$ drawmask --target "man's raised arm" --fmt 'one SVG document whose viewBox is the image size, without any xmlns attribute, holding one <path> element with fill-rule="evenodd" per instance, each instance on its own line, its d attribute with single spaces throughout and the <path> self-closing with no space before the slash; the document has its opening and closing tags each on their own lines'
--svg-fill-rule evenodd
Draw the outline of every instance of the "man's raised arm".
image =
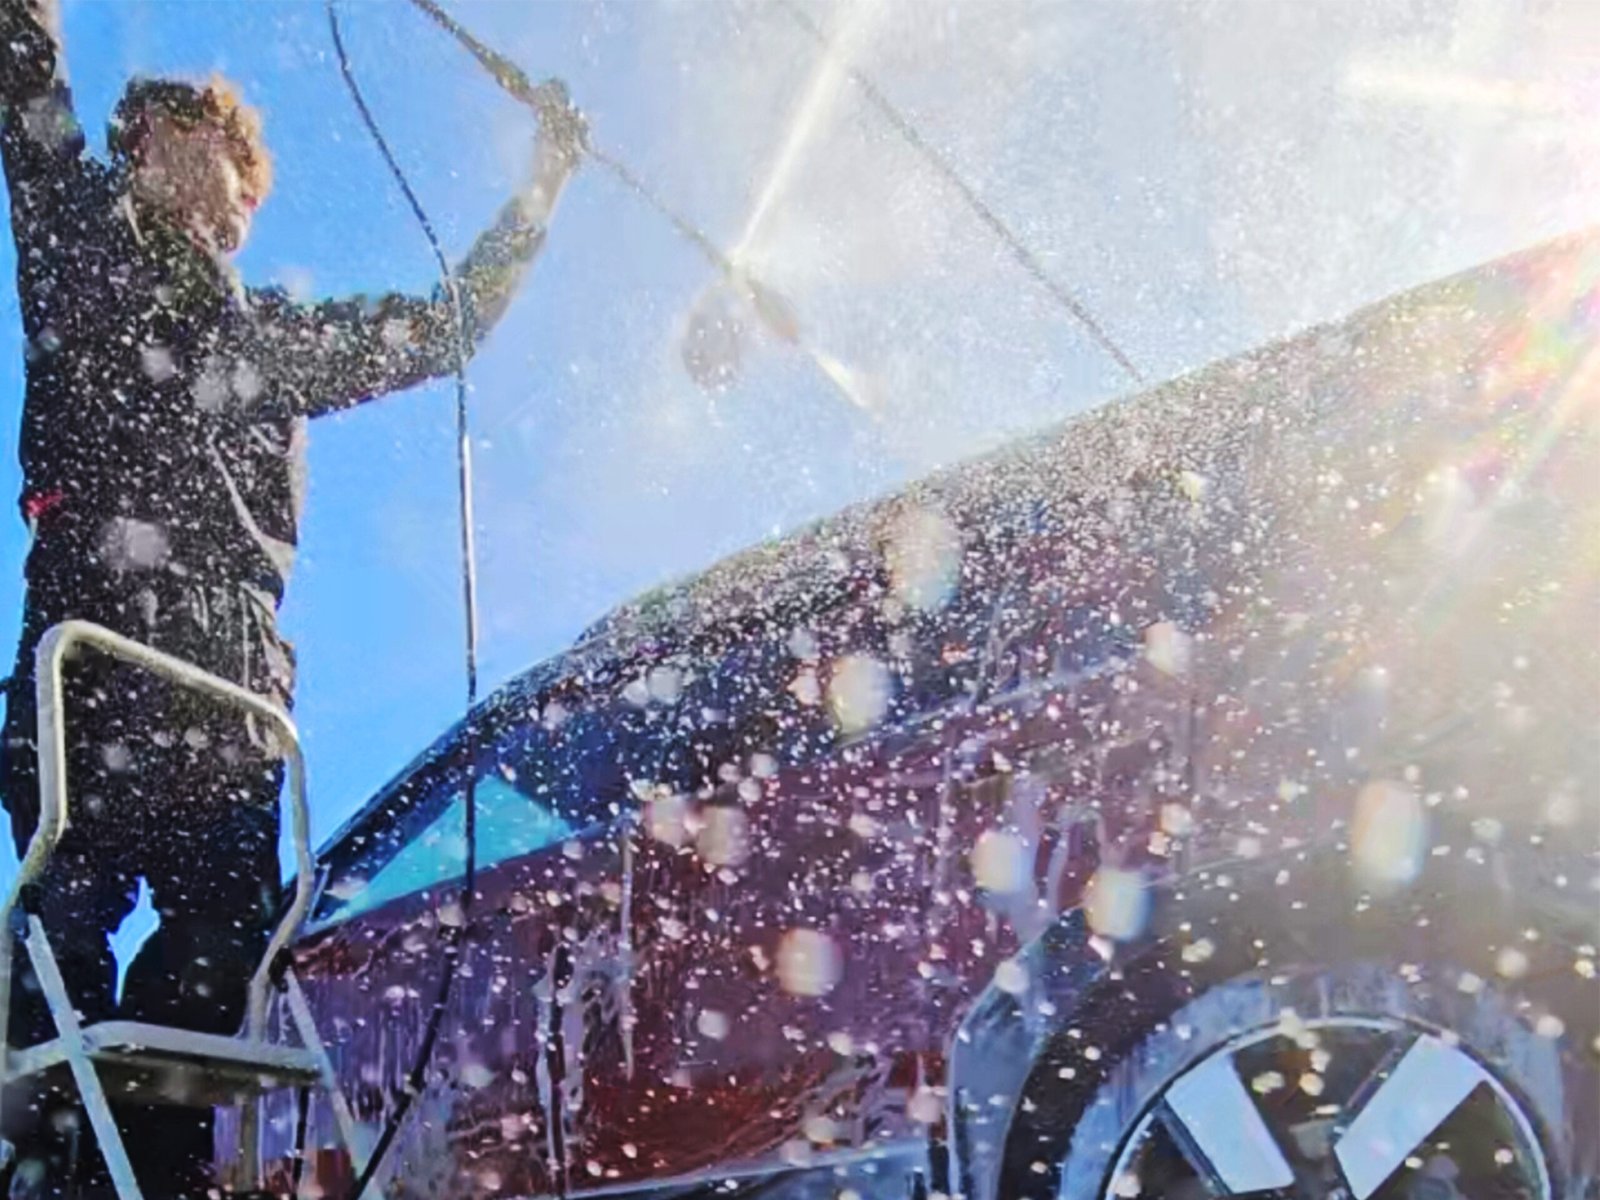
<svg viewBox="0 0 1600 1200">
<path fill-rule="evenodd" d="M 57 0 L 0 0 L 0 147 L 11 198 L 13 225 L 20 253 L 38 243 L 58 241 L 65 230 L 50 228 L 69 219 L 82 199 L 75 190 L 80 180 L 86 141 L 74 114 L 66 78 Z"/>
<path fill-rule="evenodd" d="M 573 112 L 565 128 L 546 120 L 536 143 L 535 164 L 531 183 L 505 206 L 451 275 L 465 327 L 458 331 L 454 303 L 442 284 L 428 297 L 391 294 L 376 298 L 359 297 L 307 305 L 293 304 L 275 294 L 264 294 L 263 363 L 283 392 L 291 396 L 296 415 L 321 416 L 453 371 L 460 354 L 470 355 L 504 314 L 544 242 L 549 221 L 581 154 L 584 134 L 580 118 Z"/>
</svg>

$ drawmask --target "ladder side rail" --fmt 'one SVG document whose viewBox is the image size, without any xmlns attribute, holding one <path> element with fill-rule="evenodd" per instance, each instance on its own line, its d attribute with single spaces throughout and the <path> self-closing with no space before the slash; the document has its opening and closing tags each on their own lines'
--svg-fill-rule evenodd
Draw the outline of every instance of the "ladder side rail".
<svg viewBox="0 0 1600 1200">
<path fill-rule="evenodd" d="M 41 921 L 37 915 L 30 914 L 26 946 L 36 974 L 54 1017 L 62 1048 L 119 1200 L 143 1200 L 127 1151 L 100 1078 L 87 1050 L 84 1035 Z"/>
<path fill-rule="evenodd" d="M 350 1157 L 353 1169 L 358 1177 L 366 1171 L 370 1149 L 369 1140 L 353 1112 L 343 1091 L 329 1052 L 318 1031 L 309 1002 L 293 968 L 285 972 L 285 988 L 291 1016 L 306 1047 L 319 1058 L 323 1074 L 322 1083 L 332 1111 L 336 1130 Z"/>
<path fill-rule="evenodd" d="M 26 889 L 40 877 L 67 824 L 64 715 L 61 711 L 61 654 L 54 651 L 59 625 L 46 632 L 36 650 L 36 710 L 37 768 L 40 808 L 35 828 L 11 885 L 0 905 L 0 1039 L 7 1049 L 0 1057 L 0 1084 L 10 1079 L 10 1014 L 15 934 L 12 928 L 13 915 Z"/>
<path fill-rule="evenodd" d="M 245 1034 L 256 1042 L 264 1039 L 273 965 L 296 933 L 310 906 L 315 885 L 304 757 L 296 727 L 287 713 L 250 690 L 86 620 L 70 619 L 54 626 L 43 635 L 35 655 L 39 746 L 40 818 L 17 874 L 0 907 L 0 934 L 9 928 L 11 916 L 25 889 L 39 877 L 70 819 L 66 782 L 66 744 L 62 667 L 66 657 L 80 645 L 88 645 L 112 657 L 140 666 L 157 676 L 255 716 L 273 726 L 279 734 L 288 764 L 291 834 L 296 860 L 295 897 L 276 927 L 249 986 Z M 8 1029 L 12 938 L 0 938 L 0 1037 Z"/>
</svg>

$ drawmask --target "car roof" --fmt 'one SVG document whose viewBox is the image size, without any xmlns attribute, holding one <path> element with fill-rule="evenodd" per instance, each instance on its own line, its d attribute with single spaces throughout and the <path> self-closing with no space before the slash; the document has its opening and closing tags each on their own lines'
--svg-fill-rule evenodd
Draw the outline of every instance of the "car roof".
<svg viewBox="0 0 1600 1200">
<path fill-rule="evenodd" d="M 1027 521 L 1042 509 L 1103 505 L 1151 480 L 1197 470 L 1288 425 L 1316 421 L 1322 406 L 1351 404 L 1352 396 L 1307 385 L 1322 364 L 1362 356 L 1367 341 L 1417 333 L 1420 348 L 1442 329 L 1488 343 L 1504 328 L 1525 320 L 1528 281 L 1565 270 L 1581 272 L 1591 287 L 1600 270 L 1600 227 L 1574 233 L 1362 308 L 1341 321 L 1315 326 L 1266 347 L 1216 363 L 1133 397 L 1110 403 L 980 457 L 930 475 L 891 495 L 855 504 L 797 531 L 725 558 L 698 574 L 657 587 L 611 610 L 567 649 L 505 684 L 397 774 L 328 839 L 318 857 L 386 825 L 417 779 L 439 769 L 472 723 L 489 726 L 526 718 L 554 695 L 581 697 L 643 673 L 650 665 L 708 642 L 724 642 L 738 626 L 797 621 L 849 591 L 881 559 L 886 539 L 907 514 L 934 508 L 961 528 Z"/>
</svg>

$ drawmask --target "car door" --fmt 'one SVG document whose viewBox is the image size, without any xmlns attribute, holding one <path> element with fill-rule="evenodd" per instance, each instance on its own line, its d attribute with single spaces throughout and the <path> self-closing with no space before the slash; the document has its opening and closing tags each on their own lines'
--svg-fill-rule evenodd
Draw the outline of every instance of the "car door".
<svg viewBox="0 0 1600 1200">
<path fill-rule="evenodd" d="M 424 1080 L 383 1173 L 442 1195 L 494 1196 L 548 1192 L 572 1171 L 584 1149 L 585 1083 L 596 1072 L 622 1068 L 626 957 L 620 933 L 627 849 L 616 811 L 584 784 L 561 732 L 521 719 L 500 722 L 472 748 L 461 738 L 392 790 L 392 798 L 329 850 L 325 885 L 295 957 L 298 971 L 354 1112 L 374 1135 L 391 1118 L 421 1049 L 450 955 L 457 961 Z M 308 1120 L 309 1160 L 323 1188 L 348 1184 L 349 1167 L 335 1151 L 331 1112 L 316 1102 Z M 469 749 L 475 821 L 476 884 L 469 904 L 463 893 Z M 267 1159 L 288 1158 L 294 1120 L 268 1113 Z"/>
</svg>

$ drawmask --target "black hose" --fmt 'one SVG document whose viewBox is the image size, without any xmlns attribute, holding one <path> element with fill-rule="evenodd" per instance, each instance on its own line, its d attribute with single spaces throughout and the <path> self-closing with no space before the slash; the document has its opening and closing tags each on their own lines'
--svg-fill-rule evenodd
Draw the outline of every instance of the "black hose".
<svg viewBox="0 0 1600 1200">
<path fill-rule="evenodd" d="M 369 1158 L 354 1187 L 350 1200 L 360 1200 L 381 1166 L 416 1096 L 421 1093 L 457 973 L 476 888 L 476 809 L 475 800 L 477 733 L 472 714 L 478 691 L 478 625 L 476 559 L 473 530 L 472 465 L 468 418 L 466 367 L 469 346 L 457 283 L 432 224 L 391 150 L 357 85 L 343 41 L 334 0 L 325 0 L 330 31 L 341 74 L 365 126 L 406 199 L 433 252 L 453 314 L 456 339 L 455 387 L 461 570 L 465 616 L 465 661 L 467 718 L 464 752 L 464 812 L 465 860 L 460 923 L 442 926 L 443 958 L 437 991 L 412 1068 Z"/>
<path fill-rule="evenodd" d="M 290 1196 L 298 1198 L 304 1171 L 309 1120 L 310 1097 L 308 1088 L 302 1087 L 297 1090 L 297 1111 L 295 1141 L 295 1151 L 291 1171 Z"/>
</svg>

